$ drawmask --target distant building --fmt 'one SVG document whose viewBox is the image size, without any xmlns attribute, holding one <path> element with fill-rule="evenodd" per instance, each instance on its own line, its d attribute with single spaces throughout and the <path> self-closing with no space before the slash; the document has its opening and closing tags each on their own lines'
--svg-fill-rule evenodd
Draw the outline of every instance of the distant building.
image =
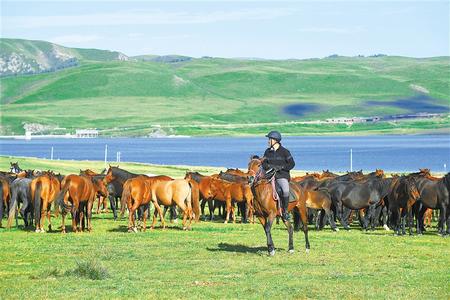
<svg viewBox="0 0 450 300">
<path fill-rule="evenodd" d="M 97 138 L 98 136 L 98 130 L 94 129 L 79 129 L 81 130 L 76 130 L 76 135 L 75 133 L 76 138 Z"/>
</svg>

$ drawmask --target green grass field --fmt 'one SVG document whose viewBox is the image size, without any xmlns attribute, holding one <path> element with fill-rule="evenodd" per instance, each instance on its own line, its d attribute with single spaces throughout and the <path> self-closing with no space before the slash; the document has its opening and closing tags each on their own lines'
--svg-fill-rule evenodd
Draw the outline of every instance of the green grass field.
<svg viewBox="0 0 450 300">
<path fill-rule="evenodd" d="M 296 253 L 291 255 L 287 253 L 287 233 L 283 225 L 274 225 L 272 232 L 277 254 L 273 257 L 267 257 L 265 235 L 260 224 L 222 224 L 220 220 L 213 222 L 201 222 L 193 225 L 193 230 L 187 232 L 180 230 L 180 224 L 172 224 L 166 231 L 159 228 L 133 234 L 127 233 L 127 220 L 113 221 L 112 215 L 107 213 L 93 216 L 93 232 L 76 234 L 69 231 L 65 236 L 56 230 L 60 223 L 60 218 L 53 218 L 54 232 L 39 234 L 21 228 L 8 230 L 0 227 L 0 299 L 72 299 L 99 298 L 103 299 L 130 298 L 184 298 L 243 299 L 280 298 L 300 299 L 307 298 L 336 299 L 448 299 L 450 293 L 449 276 L 450 256 L 449 239 L 438 236 L 435 228 L 430 229 L 422 236 L 395 237 L 392 233 L 380 229 L 365 233 L 354 223 L 351 231 L 331 232 L 329 228 L 319 232 L 310 228 L 311 253 L 305 254 L 303 232 L 293 234 Z M 25 168 L 52 169 L 66 173 L 75 172 L 88 167 L 99 170 L 103 164 L 98 162 L 53 161 L 13 157 Z M 185 170 L 179 167 L 153 166 L 134 164 L 124 164 L 125 168 L 138 172 L 160 172 L 177 177 L 183 175 Z M 0 156 L 0 170 L 7 169 L 11 158 Z M 199 171 L 214 172 L 218 169 L 201 167 Z"/>
<path fill-rule="evenodd" d="M 167 63 L 136 61 L 110 61 L 100 52 L 87 60 L 80 54 L 80 66 L 51 73 L 1 78 L 0 101 L 2 106 L 0 134 L 24 134 L 23 123 L 37 123 L 50 126 L 49 132 L 72 132 L 80 128 L 98 128 L 104 136 L 146 136 L 156 124 L 169 134 L 188 135 L 259 135 L 270 129 L 287 130 L 287 134 L 295 135 L 320 134 L 349 134 L 416 133 L 450 129 L 448 117 L 418 121 L 355 126 L 298 124 L 290 125 L 285 122 L 316 120 L 337 117 L 369 116 L 408 113 L 409 109 L 387 105 L 392 100 L 414 96 L 418 92 L 412 87 L 419 86 L 427 90 L 433 105 L 450 106 L 450 63 L 448 57 L 420 59 L 401 57 L 345 57 L 303 60 L 248 60 L 213 58 L 204 58 L 175 63 Z M 294 117 L 282 112 L 286 104 L 318 104 L 318 110 L 307 112 L 302 116 Z M 385 101 L 386 105 L 370 106 L 365 103 L 369 100 Z"/>
</svg>

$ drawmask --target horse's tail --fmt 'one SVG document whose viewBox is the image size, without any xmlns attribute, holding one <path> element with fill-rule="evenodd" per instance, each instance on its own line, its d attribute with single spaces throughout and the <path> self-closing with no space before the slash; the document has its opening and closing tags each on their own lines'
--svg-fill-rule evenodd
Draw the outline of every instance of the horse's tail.
<svg viewBox="0 0 450 300">
<path fill-rule="evenodd" d="M 11 193 L 11 197 L 8 217 L 7 226 L 8 229 L 11 228 L 12 222 L 16 215 L 17 205 L 17 191 L 13 191 L 15 192 Z M 2 190 L 2 188 L 0 185 L 0 190 Z M 2 191 L 1 192 L 2 194 Z"/>
<path fill-rule="evenodd" d="M 39 181 L 38 181 L 35 186 L 34 190 L 32 190 L 32 198 L 34 202 L 35 224 L 37 225 L 40 224 L 41 212 L 41 195 L 42 183 Z"/>
<path fill-rule="evenodd" d="M 191 188 L 191 198 L 192 210 L 194 214 L 195 221 L 198 222 L 200 217 L 200 208 L 199 197 L 200 193 L 199 192 L 199 188 L 197 182 L 191 179 L 190 181 L 189 179 L 189 184 Z"/>
<path fill-rule="evenodd" d="M 121 219 L 123 218 L 125 211 L 126 205 L 131 197 L 131 186 L 128 181 L 126 182 L 125 182 L 123 186 L 123 190 L 121 198 L 120 218 Z"/>
<path fill-rule="evenodd" d="M 70 210 L 72 206 L 65 203 L 64 199 L 66 194 L 68 191 L 70 184 L 70 180 L 67 180 L 64 186 L 61 190 L 56 197 L 54 202 L 58 205 L 62 212 Z"/>
</svg>

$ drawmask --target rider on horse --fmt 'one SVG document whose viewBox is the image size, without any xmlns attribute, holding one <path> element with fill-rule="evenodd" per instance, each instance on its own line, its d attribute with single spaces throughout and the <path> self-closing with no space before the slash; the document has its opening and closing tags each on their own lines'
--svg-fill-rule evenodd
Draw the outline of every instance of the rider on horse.
<svg viewBox="0 0 450 300">
<path fill-rule="evenodd" d="M 282 195 L 280 195 L 281 200 L 282 214 L 282 219 L 289 220 L 288 206 L 289 202 L 289 191 L 290 171 L 295 165 L 294 159 L 289 151 L 280 144 L 282 138 L 280 133 L 277 131 L 271 131 L 265 136 L 269 138 L 268 143 L 269 148 L 266 149 L 264 155 L 264 160 L 262 165 L 265 170 L 273 169 L 275 173 L 275 178 L 282 191 Z"/>
</svg>

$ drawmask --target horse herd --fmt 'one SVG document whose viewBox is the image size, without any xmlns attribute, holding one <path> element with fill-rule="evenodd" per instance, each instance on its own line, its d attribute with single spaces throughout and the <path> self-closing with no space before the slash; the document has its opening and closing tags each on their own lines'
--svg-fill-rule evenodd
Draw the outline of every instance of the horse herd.
<svg viewBox="0 0 450 300">
<path fill-rule="evenodd" d="M 72 215 L 72 231 L 92 230 L 92 213 L 95 199 L 99 198 L 97 213 L 102 202 L 105 208 L 107 198 L 116 221 L 120 202 L 120 216 L 128 209 L 128 231 L 137 232 L 136 216 L 141 222 L 141 229 L 145 231 L 151 203 L 154 207 L 151 228 L 154 228 L 158 215 L 164 229 L 166 210 L 170 210 L 171 219 L 176 219 L 177 209 L 183 214 L 182 229 L 190 229 L 193 221 L 198 222 L 202 216 L 213 221 L 217 208 L 225 223 L 236 220 L 235 205 L 243 222 L 254 222 L 254 216 L 258 217 L 266 233 L 269 254 L 273 255 L 275 251 L 271 235 L 272 223 L 280 214 L 274 173 L 261 167 L 263 159 L 252 155 L 246 172 L 236 169 L 229 169 L 224 172 L 208 176 L 195 172 L 186 172 L 185 179 L 175 179 L 166 175 L 152 176 L 137 174 L 112 166 L 98 174 L 89 169 L 65 176 L 49 171 L 22 170 L 17 163 L 11 163 L 9 172 L 0 172 L 0 227 L 6 210 L 7 228 L 11 228 L 14 218 L 18 227 L 18 213 L 22 218 L 26 228 L 34 224 L 36 232 L 45 232 L 44 223 L 48 219 L 48 230 L 51 230 L 51 208 L 53 203 L 54 216 L 62 218 L 61 232 L 66 232 L 65 219 L 67 213 Z M 422 234 L 425 229 L 424 221 L 439 211 L 438 232 L 443 236 L 450 233 L 450 172 L 440 178 L 431 176 L 429 169 L 421 169 L 417 172 L 404 175 L 393 175 L 387 179 L 382 169 L 365 175 L 361 170 L 340 175 L 327 171 L 291 178 L 290 185 L 291 194 L 289 208 L 293 215 L 294 227 L 288 220 L 282 220 L 288 229 L 289 237 L 289 252 L 293 251 L 293 230 L 303 230 L 305 237 L 305 248 L 309 251 L 308 224 L 313 223 L 318 231 L 328 224 L 334 232 L 339 230 L 335 222 L 340 222 L 343 228 L 348 230 L 355 217 L 364 230 L 370 230 L 382 224 L 385 229 L 393 228 L 395 234 L 405 234 L 406 223 L 412 235 L 414 223 L 417 234 Z M 209 208 L 209 216 L 205 216 L 206 203 Z"/>
</svg>

